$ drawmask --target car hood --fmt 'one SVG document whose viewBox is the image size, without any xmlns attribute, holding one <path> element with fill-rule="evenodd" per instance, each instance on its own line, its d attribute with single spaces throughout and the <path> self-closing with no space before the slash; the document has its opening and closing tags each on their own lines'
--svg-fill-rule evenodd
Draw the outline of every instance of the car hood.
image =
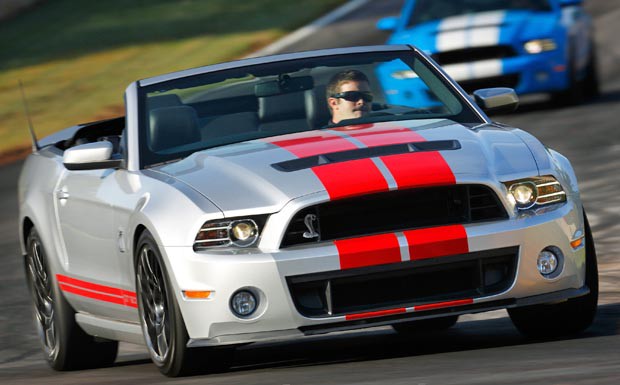
<svg viewBox="0 0 620 385">
<path fill-rule="evenodd" d="M 385 157 L 369 155 L 358 155 L 356 159 L 311 167 L 295 160 L 317 158 L 322 155 L 367 147 L 385 148 L 394 144 L 417 142 L 451 141 L 458 144 L 455 148 L 433 152 L 440 159 L 427 162 L 445 162 L 457 183 L 461 180 L 479 180 L 483 181 L 530 176 L 537 174 L 537 166 L 529 149 L 515 133 L 516 129 L 485 125 L 473 129 L 449 120 L 435 119 L 392 122 L 304 132 L 239 143 L 198 152 L 178 162 L 157 167 L 153 169 L 183 182 L 202 194 L 218 206 L 227 216 L 246 215 L 279 211 L 290 200 L 310 194 L 327 192 L 334 199 L 334 186 L 340 183 L 343 187 L 356 189 L 356 195 L 374 192 L 371 187 L 364 192 L 365 178 L 372 179 L 370 175 L 360 174 L 360 178 L 352 177 L 351 173 L 359 172 L 362 165 L 376 172 L 385 172 L 386 167 L 372 159 L 385 159 L 388 170 L 390 165 Z M 408 175 L 408 179 L 414 183 L 417 175 Z"/>
<path fill-rule="evenodd" d="M 518 11 L 494 11 L 449 17 L 420 24 L 393 34 L 388 43 L 393 44 L 414 44 L 422 50 L 430 54 L 438 52 L 471 47 L 511 44 L 522 44 L 526 41 L 533 39 L 551 36 L 554 27 L 559 19 L 554 12 L 533 12 L 520 10 Z"/>
</svg>

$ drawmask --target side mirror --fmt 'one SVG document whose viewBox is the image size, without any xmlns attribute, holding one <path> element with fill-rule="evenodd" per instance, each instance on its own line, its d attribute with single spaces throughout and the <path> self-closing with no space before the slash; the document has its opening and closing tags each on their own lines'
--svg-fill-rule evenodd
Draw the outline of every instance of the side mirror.
<svg viewBox="0 0 620 385">
<path fill-rule="evenodd" d="M 393 17 L 389 17 L 383 18 L 378 21 L 376 25 L 377 29 L 387 31 L 391 31 L 395 30 L 398 24 L 399 18 L 394 16 Z"/>
<path fill-rule="evenodd" d="M 501 88 L 496 88 L 479 89 L 473 92 L 474 99 L 477 105 L 481 107 L 486 113 L 509 113 L 515 111 L 519 104 L 519 99 L 515 92 L 512 88 Z"/>
<path fill-rule="evenodd" d="M 120 159 L 111 159 L 113 150 L 113 146 L 111 142 L 107 141 L 100 141 L 98 142 L 88 143 L 76 146 L 65 150 L 63 157 L 63 163 L 66 168 L 70 170 L 88 170 L 114 168 L 120 167 L 122 160 Z"/>
<path fill-rule="evenodd" d="M 559 5 L 560 3 L 560 7 L 577 6 L 578 6 L 582 5 L 583 1 L 581 0 L 560 0 Z"/>
</svg>

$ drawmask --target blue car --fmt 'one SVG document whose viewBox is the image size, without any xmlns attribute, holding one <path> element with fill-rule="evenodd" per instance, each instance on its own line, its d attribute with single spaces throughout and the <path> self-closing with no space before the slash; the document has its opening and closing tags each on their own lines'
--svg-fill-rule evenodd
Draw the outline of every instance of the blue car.
<svg viewBox="0 0 620 385">
<path fill-rule="evenodd" d="M 580 0 L 405 0 L 400 16 L 381 19 L 377 25 L 378 29 L 393 31 L 387 44 L 414 44 L 429 55 L 469 93 L 481 88 L 498 87 L 511 87 L 519 94 L 549 93 L 555 101 L 565 104 L 575 104 L 587 97 L 595 96 L 599 93 L 592 19 L 585 11 Z M 419 78 L 407 76 L 407 72 L 393 66 L 387 65 L 379 69 L 377 75 L 391 104 L 408 105 L 415 99 L 428 98 L 431 106 L 433 95 L 417 92 L 421 86 Z"/>
</svg>

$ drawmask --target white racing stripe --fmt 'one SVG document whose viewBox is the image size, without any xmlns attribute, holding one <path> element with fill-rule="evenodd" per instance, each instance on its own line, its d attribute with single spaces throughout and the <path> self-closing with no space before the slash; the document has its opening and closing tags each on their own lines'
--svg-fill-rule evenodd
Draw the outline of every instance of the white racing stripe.
<svg viewBox="0 0 620 385">
<path fill-rule="evenodd" d="M 399 244 L 401 256 L 401 261 L 403 262 L 410 261 L 409 246 L 408 242 L 405 235 L 401 232 L 399 232 L 395 233 Z"/>
<path fill-rule="evenodd" d="M 502 74 L 502 64 L 500 59 L 493 59 L 489 60 L 485 60 L 476 62 L 447 65 L 442 68 L 456 81 L 460 81 L 474 79 L 482 78 L 500 75 Z"/>
<path fill-rule="evenodd" d="M 436 45 L 439 52 L 471 47 L 495 45 L 499 43 L 500 28 L 505 18 L 505 11 L 493 11 L 483 13 L 450 17 L 443 20 L 439 23 L 437 39 Z"/>
</svg>

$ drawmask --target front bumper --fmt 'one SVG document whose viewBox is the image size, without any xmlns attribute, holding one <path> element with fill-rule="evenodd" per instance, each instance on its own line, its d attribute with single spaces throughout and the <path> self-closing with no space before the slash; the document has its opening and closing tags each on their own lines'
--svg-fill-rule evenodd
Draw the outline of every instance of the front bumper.
<svg viewBox="0 0 620 385">
<path fill-rule="evenodd" d="M 579 207 L 571 201 L 554 209 L 499 221 L 465 225 L 469 253 L 482 253 L 498 249 L 516 249 L 516 265 L 513 280 L 500 293 L 474 295 L 455 296 L 428 303 L 400 303 L 384 304 L 359 312 L 321 316 L 304 316 L 298 310 L 291 294 L 287 278 L 312 274 L 333 273 L 341 270 L 338 250 L 333 241 L 261 253 L 221 251 L 195 253 L 190 247 L 163 247 L 165 259 L 178 302 L 193 346 L 202 346 L 254 342 L 399 322 L 411 319 L 437 317 L 448 314 L 459 314 L 484 311 L 523 305 L 556 301 L 587 294 L 588 290 L 584 285 L 585 269 L 585 248 L 572 249 L 570 242 L 578 234 L 583 234 L 583 221 Z M 565 255 L 561 274 L 552 279 L 543 278 L 537 270 L 536 261 L 539 252 L 547 246 L 556 246 Z M 259 302 L 258 310 L 248 318 L 241 318 L 234 315 L 230 307 L 230 298 L 238 289 L 249 289 L 257 295 Z M 207 300 L 188 300 L 182 295 L 182 290 L 209 290 L 213 292 Z"/>
<path fill-rule="evenodd" d="M 555 92 L 567 89 L 570 85 L 569 78 L 570 69 L 563 53 L 559 50 L 537 54 L 524 54 L 495 61 L 498 64 L 492 65 L 494 61 L 482 62 L 475 62 L 443 66 L 447 73 L 454 77 L 457 82 L 470 94 L 474 89 L 497 87 L 509 87 L 515 89 L 517 94 L 525 94 L 549 92 Z"/>
</svg>

